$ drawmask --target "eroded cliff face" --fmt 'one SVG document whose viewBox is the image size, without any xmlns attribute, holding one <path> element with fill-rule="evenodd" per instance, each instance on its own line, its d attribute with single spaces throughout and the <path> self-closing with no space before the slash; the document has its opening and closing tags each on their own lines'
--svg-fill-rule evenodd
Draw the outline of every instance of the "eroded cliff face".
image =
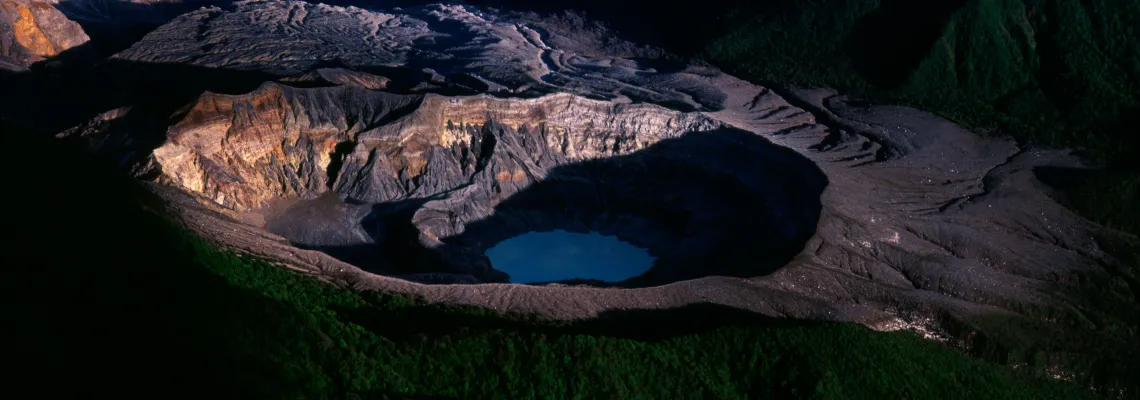
<svg viewBox="0 0 1140 400">
<path fill-rule="evenodd" d="M 59 54 L 64 51 L 86 43 L 89 39 L 81 27 L 58 11 L 48 2 L 32 0 L 0 0 L 0 57 L 5 57 L 20 65 L 25 66 Z"/>
<path fill-rule="evenodd" d="M 169 129 L 167 142 L 153 152 L 154 160 L 168 179 L 176 185 L 204 195 L 230 209 L 242 211 L 263 206 L 271 199 L 286 197 L 310 198 L 326 190 L 329 185 L 328 167 L 339 143 L 354 140 L 356 134 L 380 123 L 382 119 L 422 101 L 422 96 L 402 96 L 344 88 L 301 90 L 270 84 L 251 94 L 234 96 L 206 93 L 191 106 L 180 121 Z"/>
<path fill-rule="evenodd" d="M 720 125 L 699 114 L 683 113 L 648 104 L 630 105 L 591 100 L 568 94 L 557 94 L 535 99 L 499 99 L 488 97 L 446 97 L 435 95 L 399 95 L 372 91 L 350 86 L 302 89 L 268 83 L 254 93 L 238 96 L 205 94 L 190 107 L 180 121 L 169 129 L 167 142 L 153 151 L 154 160 L 171 183 L 205 196 L 234 211 L 242 212 L 266 206 L 271 200 L 291 197 L 309 200 L 335 187 L 342 196 L 373 203 L 440 193 L 468 182 L 500 151 L 502 160 L 513 157 L 524 161 L 508 170 L 497 171 L 496 180 L 520 185 L 543 176 L 546 168 L 568 161 L 626 154 L 682 133 L 715 128 Z M 495 148 L 485 130 L 493 126 L 531 133 L 519 148 Z"/>
</svg>

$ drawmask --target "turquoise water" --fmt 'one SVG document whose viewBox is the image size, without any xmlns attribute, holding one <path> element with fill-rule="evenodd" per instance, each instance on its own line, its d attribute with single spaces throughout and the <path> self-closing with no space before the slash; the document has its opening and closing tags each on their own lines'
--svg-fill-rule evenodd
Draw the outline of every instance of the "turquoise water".
<svg viewBox="0 0 1140 400">
<path fill-rule="evenodd" d="M 610 282 L 617 282 L 640 275 L 651 267 L 654 260 L 646 250 L 622 241 L 612 236 L 606 236 L 596 233 L 583 234 L 557 230 L 549 232 L 533 232 L 508 239 L 485 251 L 494 268 L 510 275 L 510 281 L 514 283 L 534 283 L 578 279 L 594 279 Z"/>
</svg>

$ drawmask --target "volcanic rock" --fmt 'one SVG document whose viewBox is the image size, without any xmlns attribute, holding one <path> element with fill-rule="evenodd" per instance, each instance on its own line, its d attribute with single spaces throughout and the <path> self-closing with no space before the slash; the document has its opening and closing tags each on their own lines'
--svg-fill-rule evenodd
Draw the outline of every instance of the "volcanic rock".
<svg viewBox="0 0 1140 400">
<path fill-rule="evenodd" d="M 34 0 L 0 0 L 0 68 L 9 69 L 18 69 L 3 66 L 6 64 L 25 67 L 42 60 L 58 55 L 64 51 L 86 43 L 89 39 L 80 26 L 55 9 L 51 3 Z"/>
<path fill-rule="evenodd" d="M 4 56 L 0 56 L 0 70 L 4 71 L 19 72 L 27 71 L 27 68 L 21 63 L 13 59 Z"/>
<path fill-rule="evenodd" d="M 238 2 L 233 12 L 209 7 L 181 16 L 144 37 L 139 43 L 116 55 L 114 59 L 151 63 L 176 63 L 215 68 L 264 71 L 282 76 L 300 75 L 331 66 L 376 73 L 394 80 L 397 89 L 472 94 L 484 93 L 531 97 L 556 92 L 568 92 L 598 99 L 627 99 L 665 104 L 682 109 L 719 108 L 718 92 L 706 88 L 701 76 L 715 73 L 700 67 L 639 58 L 659 52 L 613 40 L 601 41 L 596 31 L 584 36 L 588 43 L 612 45 L 624 57 L 550 47 L 557 44 L 575 43 L 564 26 L 550 21 L 537 22 L 533 16 L 501 15 L 455 5 L 438 5 L 381 11 L 288 1 L 276 2 Z"/>
<path fill-rule="evenodd" d="M 155 161 L 176 185 L 215 199 L 217 203 L 240 212 L 267 206 L 270 200 L 288 197 L 311 199 L 333 187 L 355 201 L 374 203 L 429 196 L 457 188 L 490 167 L 494 181 L 522 185 L 545 176 L 542 169 L 561 163 L 628 153 L 682 133 L 716 128 L 721 125 L 699 114 L 683 113 L 648 104 L 631 105 L 592 100 L 569 94 L 556 94 L 533 99 L 498 99 L 486 96 L 446 97 L 435 95 L 398 95 L 346 86 L 330 88 L 300 89 L 269 83 L 253 93 L 236 96 L 205 93 L 169 131 L 167 143 L 154 150 Z M 509 132 L 507 137 L 485 131 L 497 129 Z"/>
<path fill-rule="evenodd" d="M 390 81 L 389 78 L 366 73 L 338 68 L 321 68 L 311 72 L 297 76 L 282 78 L 280 82 L 286 82 L 292 85 L 334 86 L 341 85 L 353 85 L 368 89 L 383 89 L 387 87 Z"/>
</svg>

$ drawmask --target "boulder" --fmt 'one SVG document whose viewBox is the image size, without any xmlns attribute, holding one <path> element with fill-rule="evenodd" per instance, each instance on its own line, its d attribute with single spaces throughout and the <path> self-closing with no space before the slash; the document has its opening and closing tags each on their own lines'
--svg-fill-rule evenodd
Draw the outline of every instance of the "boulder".
<svg viewBox="0 0 1140 400">
<path fill-rule="evenodd" d="M 26 67 L 34 63 L 59 55 L 65 51 L 87 43 L 90 39 L 79 25 L 62 14 L 50 2 L 33 0 L 0 0 L 0 58 L 0 69 L 5 64 Z"/>
</svg>

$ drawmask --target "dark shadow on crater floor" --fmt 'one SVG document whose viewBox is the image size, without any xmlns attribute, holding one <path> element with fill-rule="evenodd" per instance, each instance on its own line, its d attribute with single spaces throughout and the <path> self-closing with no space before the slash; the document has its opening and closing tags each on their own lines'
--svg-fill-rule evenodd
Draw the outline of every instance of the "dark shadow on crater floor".
<svg viewBox="0 0 1140 400">
<path fill-rule="evenodd" d="M 498 204 L 492 217 L 466 225 L 462 235 L 442 239 L 447 243 L 484 250 L 505 239 L 534 230 L 600 231 L 648 249 L 658 260 L 644 275 L 616 284 L 625 287 L 650 286 L 713 275 L 748 277 L 768 274 L 787 264 L 815 232 L 821 207 L 819 197 L 828 180 L 816 166 L 792 150 L 776 146 L 756 134 L 732 129 L 690 133 L 678 138 L 665 140 L 632 154 L 605 159 L 590 160 L 554 168 L 543 181 L 538 182 Z"/>
<path fill-rule="evenodd" d="M 550 169 L 544 180 L 536 182 L 498 203 L 489 217 L 466 224 L 462 234 L 441 238 L 442 245 L 427 249 L 420 240 L 420 229 L 443 232 L 430 224 L 417 226 L 412 217 L 419 205 L 379 204 L 365 217 L 363 227 L 377 244 L 325 245 L 317 248 L 344 261 L 384 274 L 428 274 L 425 283 L 457 283 L 453 280 L 439 279 L 439 274 L 467 274 L 482 282 L 506 282 L 503 272 L 492 269 L 484 252 L 502 240 L 530 232 L 559 229 L 581 233 L 596 231 L 647 249 L 658 260 L 645 274 L 622 282 L 608 283 L 585 279 L 557 283 L 626 287 L 645 287 L 714 275 L 744 277 L 766 275 L 786 265 L 814 234 L 821 208 L 819 197 L 828 181 L 813 163 L 790 149 L 773 145 L 761 136 L 735 129 L 721 129 L 694 133 L 656 143 L 643 150 L 621 156 L 570 163 Z M 492 193 L 497 182 L 474 182 Z"/>
<path fill-rule="evenodd" d="M 289 239 L 291 244 L 300 248 L 320 251 L 340 260 L 367 270 L 390 275 L 457 272 L 438 270 L 442 263 L 438 256 L 421 245 L 417 239 L 419 233 L 411 222 L 414 212 L 430 199 L 410 199 L 372 205 L 360 204 L 349 199 L 343 200 L 330 193 L 315 199 L 298 201 L 267 219 L 266 229 Z"/>
</svg>

